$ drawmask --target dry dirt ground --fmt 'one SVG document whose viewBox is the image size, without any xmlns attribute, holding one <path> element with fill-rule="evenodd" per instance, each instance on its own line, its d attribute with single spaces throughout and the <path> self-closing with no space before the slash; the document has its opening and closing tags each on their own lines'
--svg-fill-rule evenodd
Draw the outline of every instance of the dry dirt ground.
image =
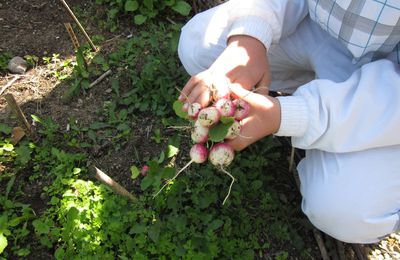
<svg viewBox="0 0 400 260">
<path fill-rule="evenodd" d="M 34 55 L 38 57 L 50 56 L 54 53 L 60 54 L 61 59 L 74 55 L 74 49 L 63 23 L 72 21 L 59 1 L 55 0 L 0 0 L 0 52 L 10 52 L 16 56 Z M 68 103 L 61 102 L 61 97 L 66 90 L 65 86 L 51 76 L 51 72 L 47 66 L 40 64 L 36 67 L 31 69 L 6 90 L 4 94 L 10 93 L 15 97 L 18 103 L 26 114 L 36 114 L 46 117 L 50 117 L 63 127 L 67 126 L 67 119 L 73 117 L 82 122 L 93 122 L 96 116 L 95 112 L 107 92 L 109 85 L 107 79 L 97 86 L 89 94 L 80 96 Z M 143 146 L 143 138 L 147 138 L 146 143 L 151 142 L 149 135 L 156 123 L 152 118 L 142 118 L 144 127 L 137 134 L 136 140 L 131 140 L 136 145 L 128 145 L 115 156 L 104 154 L 101 148 L 94 148 L 93 154 L 96 154 L 99 167 L 106 171 L 125 171 L 132 163 L 123 155 L 133 153 L 130 149 L 135 146 L 140 150 L 142 159 L 153 156 L 152 151 Z M 394 234 L 378 244 L 361 247 L 365 259 L 400 259 L 399 235 Z M 37 184 L 37 187 L 29 187 L 31 195 L 28 199 L 39 214 L 45 205 L 40 197 L 41 189 L 44 184 Z M 329 252 L 331 259 L 357 259 L 353 245 L 339 244 L 339 247 L 330 245 L 326 248 L 342 248 L 346 258 L 340 257 L 340 250 L 336 250 L 336 253 Z M 100 29 L 88 19 L 81 20 L 89 34 L 102 34 L 107 39 L 114 39 L 114 35 L 105 30 Z M 0 96 L 0 121 L 15 125 L 15 119 L 10 117 L 11 113 L 4 98 Z M 69 6 L 79 6 L 82 11 L 92 7 L 94 1 L 68 0 Z M 4 86 L 13 79 L 14 75 L 7 74 L 0 77 L 0 87 Z M 129 185 L 123 181 L 130 176 L 120 175 L 122 176 L 114 176 L 119 183 Z M 336 241 L 323 236 L 325 244 L 331 244 Z M 112 48 L 117 44 L 118 39 L 105 48 Z M 78 34 L 80 41 L 84 41 L 83 37 Z M 127 186 L 130 190 L 136 188 Z M 118 32 L 120 36 L 125 32 Z"/>
</svg>

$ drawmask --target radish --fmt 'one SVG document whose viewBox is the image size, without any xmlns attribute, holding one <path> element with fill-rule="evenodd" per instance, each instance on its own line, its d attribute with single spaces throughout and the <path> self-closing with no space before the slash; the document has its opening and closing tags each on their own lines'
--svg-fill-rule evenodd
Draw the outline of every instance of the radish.
<svg viewBox="0 0 400 260">
<path fill-rule="evenodd" d="M 199 114 L 197 119 L 201 125 L 205 127 L 209 127 L 214 124 L 218 122 L 220 119 L 221 114 L 220 113 L 216 107 L 208 107 L 200 110 Z"/>
<path fill-rule="evenodd" d="M 230 94 L 230 92 L 229 88 L 223 87 L 225 88 L 220 88 L 218 89 L 214 87 L 212 93 L 212 94 L 214 101 L 216 101 L 223 98 L 229 98 Z"/>
<path fill-rule="evenodd" d="M 193 103 L 189 105 L 188 112 L 188 116 L 193 119 L 196 119 L 201 109 L 201 105 L 198 103 Z"/>
<path fill-rule="evenodd" d="M 232 147 L 226 143 L 222 142 L 223 143 L 218 143 L 213 146 L 210 152 L 209 157 L 210 162 L 215 166 L 219 167 L 228 166 L 230 165 L 234 158 L 234 151 Z"/>
<path fill-rule="evenodd" d="M 197 120 L 194 125 L 193 129 L 191 133 L 191 138 L 194 143 L 205 143 L 208 139 L 209 128 L 207 127 L 202 126 L 198 120 Z"/>
<path fill-rule="evenodd" d="M 206 147 L 202 144 L 196 144 L 194 145 L 193 145 L 190 151 L 190 157 L 193 162 L 200 164 L 206 161 L 208 156 L 208 151 Z"/>
<path fill-rule="evenodd" d="M 140 172 L 143 177 L 147 176 L 147 172 L 151 169 L 150 168 L 148 165 L 144 165 L 141 169 Z"/>
<path fill-rule="evenodd" d="M 212 93 L 213 100 L 216 101 L 222 98 L 229 98 L 231 92 L 229 86 L 230 83 L 228 79 L 224 77 L 214 76 L 213 77 L 213 82 L 210 88 Z"/>
<path fill-rule="evenodd" d="M 226 117 L 230 117 L 234 116 L 235 110 L 235 106 L 232 101 L 228 98 L 222 98 L 218 100 L 217 101 L 214 106 L 218 109 L 221 115 Z"/>
<path fill-rule="evenodd" d="M 248 115 L 250 111 L 250 106 L 247 102 L 242 99 L 237 99 L 233 101 L 234 106 L 235 104 L 236 109 L 234 115 L 235 119 L 240 121 L 241 120 L 248 116 Z"/>
<path fill-rule="evenodd" d="M 194 162 L 199 164 L 205 162 L 207 159 L 208 155 L 208 151 L 206 147 L 202 144 L 194 144 L 190 150 L 190 155 L 191 161 L 190 161 L 180 170 L 178 172 L 175 176 L 167 181 L 162 187 L 153 197 L 155 197 L 169 184 L 178 177 L 178 175 L 182 172 Z"/>
<path fill-rule="evenodd" d="M 240 134 L 241 130 L 241 126 L 240 121 L 235 120 L 234 122 L 228 130 L 228 132 L 225 138 L 225 139 L 229 140 L 233 140 L 235 138 Z"/>
<path fill-rule="evenodd" d="M 224 166 L 229 166 L 232 161 L 233 161 L 234 157 L 234 151 L 232 147 L 226 143 L 222 142 L 223 143 L 218 143 L 214 145 L 210 151 L 209 158 L 210 162 L 215 166 L 217 167 L 226 174 L 231 177 L 232 180 L 229 189 L 228 193 L 224 200 L 222 204 L 224 205 L 230 194 L 232 186 L 235 181 L 235 179 L 229 172 L 224 169 Z"/>
</svg>

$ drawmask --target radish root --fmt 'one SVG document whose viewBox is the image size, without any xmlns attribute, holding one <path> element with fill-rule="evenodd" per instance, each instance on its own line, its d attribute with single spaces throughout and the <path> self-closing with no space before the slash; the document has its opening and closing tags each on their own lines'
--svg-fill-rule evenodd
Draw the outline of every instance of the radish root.
<svg viewBox="0 0 400 260">
<path fill-rule="evenodd" d="M 167 181 L 158 192 L 154 195 L 153 196 L 154 199 L 167 185 L 168 185 L 179 176 L 179 174 L 185 170 L 186 168 L 190 166 L 190 164 L 194 162 L 192 159 L 191 161 L 190 161 L 180 170 L 178 172 L 174 177 L 168 180 Z"/>
<path fill-rule="evenodd" d="M 229 188 L 228 193 L 225 198 L 222 204 L 223 205 L 224 205 L 226 201 L 229 197 L 231 192 L 232 187 L 236 179 L 227 171 L 226 171 L 221 165 L 220 170 L 226 174 L 230 177 L 231 177 L 232 180 L 230 185 Z"/>
</svg>

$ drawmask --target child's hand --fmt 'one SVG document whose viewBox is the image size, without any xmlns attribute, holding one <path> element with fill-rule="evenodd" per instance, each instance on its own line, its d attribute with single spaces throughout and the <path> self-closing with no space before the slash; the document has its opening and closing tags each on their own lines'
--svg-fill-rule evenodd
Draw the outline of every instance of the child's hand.
<svg viewBox="0 0 400 260">
<path fill-rule="evenodd" d="M 277 132 L 280 126 L 280 120 L 281 118 L 279 101 L 275 98 L 254 93 L 244 89 L 236 84 L 230 86 L 233 93 L 250 104 L 250 109 L 249 116 L 242 120 L 242 126 L 240 135 L 228 142 L 236 151 L 240 151 L 255 142 L 264 137 Z"/>
<path fill-rule="evenodd" d="M 212 95 L 211 88 L 214 87 L 221 92 L 229 91 L 230 84 L 237 84 L 244 88 L 249 90 L 257 86 L 263 86 L 258 93 L 268 94 L 268 87 L 270 82 L 269 69 L 265 47 L 261 42 L 256 39 L 249 36 L 240 35 L 238 36 L 232 36 L 229 40 L 227 47 L 208 70 L 202 72 L 192 77 L 184 87 L 179 98 L 180 101 L 185 101 L 190 104 L 196 102 L 206 108 L 212 100 Z M 187 105 L 184 109 L 187 110 Z"/>
</svg>

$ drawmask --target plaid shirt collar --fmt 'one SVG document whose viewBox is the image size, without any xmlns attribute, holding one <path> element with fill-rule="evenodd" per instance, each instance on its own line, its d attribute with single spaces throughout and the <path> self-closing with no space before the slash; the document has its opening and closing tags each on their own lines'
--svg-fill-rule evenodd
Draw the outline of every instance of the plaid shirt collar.
<svg viewBox="0 0 400 260">
<path fill-rule="evenodd" d="M 353 55 L 355 59 L 366 58 L 373 60 L 380 58 L 395 50 L 396 46 L 400 41 L 400 1 L 396 0 L 308 0 L 310 17 L 334 37 L 344 44 Z"/>
</svg>

